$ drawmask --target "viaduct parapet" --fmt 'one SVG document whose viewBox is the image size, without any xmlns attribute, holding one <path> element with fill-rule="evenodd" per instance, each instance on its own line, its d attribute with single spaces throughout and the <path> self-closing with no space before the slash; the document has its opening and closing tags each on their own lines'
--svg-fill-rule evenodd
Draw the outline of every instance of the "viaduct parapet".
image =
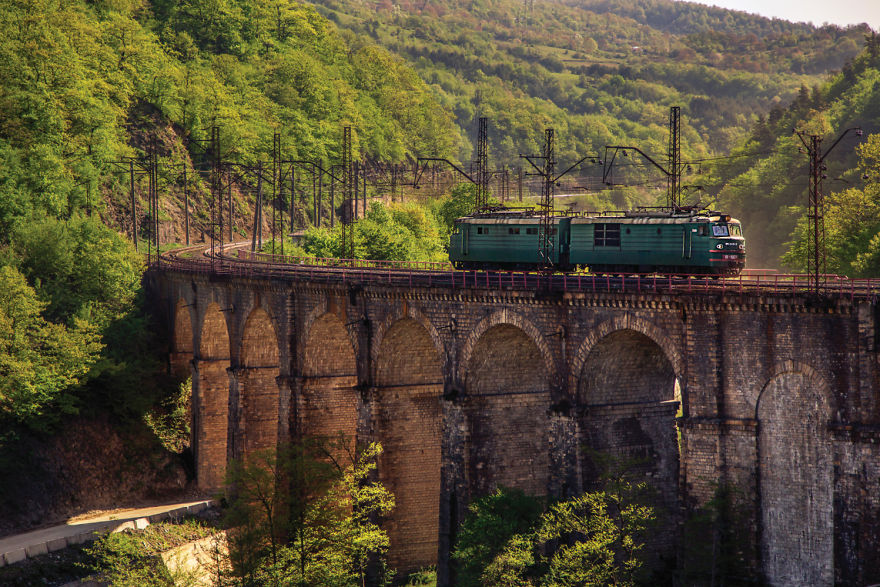
<svg viewBox="0 0 880 587">
<path fill-rule="evenodd" d="M 449 580 L 449 548 L 470 501 L 502 485 L 539 495 L 568 496 L 589 488 L 597 472 L 586 448 L 647 460 L 641 468 L 673 520 L 710 499 L 719 483 L 739 488 L 756 548 L 748 555 L 770 585 L 865 584 L 880 577 L 880 413 L 875 299 L 853 297 L 811 298 L 796 294 L 557 292 L 511 287 L 391 285 L 364 282 L 322 283 L 307 279 L 207 274 L 167 268 L 149 273 L 150 290 L 170 333 L 172 369 L 193 379 L 193 441 L 198 483 L 204 490 L 221 488 L 229 460 L 304 435 L 345 435 L 384 444 L 378 474 L 398 500 L 388 524 L 391 563 L 403 572 L 437 564 L 441 584 Z"/>
</svg>

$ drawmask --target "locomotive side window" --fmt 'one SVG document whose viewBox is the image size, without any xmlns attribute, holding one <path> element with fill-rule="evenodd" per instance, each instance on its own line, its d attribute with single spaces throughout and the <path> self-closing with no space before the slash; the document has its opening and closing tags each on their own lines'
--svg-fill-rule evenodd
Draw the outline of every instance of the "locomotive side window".
<svg viewBox="0 0 880 587">
<path fill-rule="evenodd" d="M 527 228 L 526 230 L 526 234 L 537 234 L 538 232 L 537 228 Z"/>
<path fill-rule="evenodd" d="M 598 223 L 594 225 L 594 246 L 601 247 L 620 247 L 620 224 Z"/>
<path fill-rule="evenodd" d="M 698 226 L 698 233 L 697 231 L 698 236 L 707 236 L 708 234 L 708 226 L 704 224 L 702 224 Z"/>
<path fill-rule="evenodd" d="M 509 228 L 509 234 L 520 234 L 520 229 L 518 228 L 511 228 L 513 227 Z"/>
<path fill-rule="evenodd" d="M 741 225 L 735 224 L 731 224 L 729 225 L 730 233 L 733 236 L 742 236 L 742 234 Z"/>
<path fill-rule="evenodd" d="M 713 225 L 712 229 L 714 237 L 722 237 L 729 236 L 728 228 L 726 224 L 721 224 L 717 225 Z"/>
</svg>

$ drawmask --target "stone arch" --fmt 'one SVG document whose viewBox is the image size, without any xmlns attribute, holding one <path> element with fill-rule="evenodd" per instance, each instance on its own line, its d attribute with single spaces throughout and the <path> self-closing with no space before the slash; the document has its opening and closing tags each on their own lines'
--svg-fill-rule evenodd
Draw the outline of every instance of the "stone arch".
<svg viewBox="0 0 880 587">
<path fill-rule="evenodd" d="M 511 320 L 512 316 L 498 315 L 486 320 L 486 327 L 477 329 L 480 334 L 466 349 L 463 362 L 465 391 L 464 408 L 469 428 L 470 440 L 466 457 L 471 492 L 477 496 L 487 494 L 499 486 L 517 488 L 534 495 L 544 495 L 548 492 L 549 474 L 549 444 L 550 368 L 549 351 L 536 330 L 523 320 Z"/>
<path fill-rule="evenodd" d="M 302 381 L 298 421 L 295 428 L 302 436 L 333 438 L 341 434 L 352 440 L 356 439 L 358 398 L 355 388 L 357 384 L 357 373 L 355 355 L 348 332 L 340 318 L 332 313 L 325 313 L 310 322 L 303 348 L 301 375 Z"/>
<path fill-rule="evenodd" d="M 673 556 L 675 545 L 674 537 L 680 498 L 679 491 L 680 449 L 678 441 L 676 418 L 679 407 L 676 371 L 668 353 L 669 346 L 661 346 L 662 337 L 649 335 L 629 327 L 615 330 L 607 323 L 607 327 L 599 329 L 581 349 L 575 361 L 578 366 L 576 392 L 579 449 L 578 454 L 581 490 L 600 490 L 607 463 L 602 462 L 609 458 L 612 467 L 621 467 L 636 479 L 647 481 L 654 489 L 653 503 L 661 513 L 662 530 L 653 534 L 648 551 L 660 558 Z M 617 325 L 638 326 L 627 320 L 620 320 Z M 658 558 L 651 565 L 660 564 Z"/>
<path fill-rule="evenodd" d="M 317 302 L 306 315 L 302 322 L 302 327 L 298 329 L 302 337 L 298 342 L 301 348 L 305 348 L 308 337 L 311 335 L 313 327 L 318 320 L 325 318 L 327 314 L 331 314 L 337 317 L 343 325 L 346 332 L 355 357 L 358 355 L 359 343 L 356 329 L 345 323 L 354 320 L 354 318 L 346 317 L 345 313 L 341 313 L 324 299 Z"/>
<path fill-rule="evenodd" d="M 400 320 L 410 319 L 419 324 L 429 336 L 436 351 L 442 358 L 444 354 L 444 343 L 433 323 L 419 310 L 407 304 L 402 304 L 398 306 L 377 325 L 374 335 L 375 344 L 372 345 L 371 362 L 374 368 L 378 368 L 381 352 L 381 348 L 388 333 Z M 378 371 L 373 376 L 378 381 Z"/>
<path fill-rule="evenodd" d="M 569 389 L 578 390 L 580 376 L 583 371 L 585 361 L 598 342 L 614 332 L 626 330 L 631 330 L 643 335 L 652 341 L 662 350 L 677 376 L 685 372 L 682 353 L 679 347 L 665 331 L 649 321 L 629 314 L 624 314 L 602 322 L 595 328 L 591 328 L 587 335 L 574 354 L 571 363 Z"/>
<path fill-rule="evenodd" d="M 226 318 L 217 303 L 212 303 L 205 309 L 200 330 L 198 355 L 195 365 L 193 381 L 194 411 L 193 441 L 198 484 L 200 488 L 208 490 L 218 489 L 224 486 L 228 453 L 227 449 L 229 389 L 230 345 Z"/>
<path fill-rule="evenodd" d="M 180 379 L 187 379 L 191 374 L 191 362 L 194 357 L 194 333 L 192 316 L 189 305 L 181 298 L 176 304 L 174 318 L 172 348 L 169 360 L 172 375 Z"/>
<path fill-rule="evenodd" d="M 443 360 L 435 339 L 421 321 L 407 314 L 382 332 L 376 360 L 376 401 L 374 405 L 377 439 L 382 443 L 384 451 L 379 464 L 380 478 L 398 499 L 387 525 L 390 541 L 389 562 L 402 573 L 437 564 L 440 509 L 441 469 L 441 399 L 443 391 Z"/>
<path fill-rule="evenodd" d="M 543 335 L 533 323 L 514 311 L 507 309 L 501 309 L 480 321 L 471 331 L 462 346 L 461 354 L 458 366 L 458 381 L 464 381 L 468 370 L 467 366 L 473 354 L 475 346 L 487 330 L 499 325 L 508 325 L 518 328 L 530 339 L 535 346 L 543 363 L 544 370 L 549 374 L 555 374 L 556 370 L 553 355 Z"/>
<path fill-rule="evenodd" d="M 827 380 L 809 366 L 792 362 L 785 362 L 776 366 L 774 374 L 761 390 L 755 408 L 757 427 L 757 464 L 762 565 L 767 583 L 775 585 L 829 585 L 834 583 L 833 446 L 828 426 L 833 409 Z"/>
<path fill-rule="evenodd" d="M 632 468 L 650 479 L 659 493 L 662 505 L 674 511 L 678 495 L 679 452 L 675 419 L 680 404 L 676 399 L 676 372 L 665 351 L 656 340 L 634 329 L 627 328 L 608 332 L 592 344 L 581 361 L 576 390 L 576 403 L 578 407 L 581 450 L 581 476 L 584 489 L 593 487 L 601 473 L 589 455 L 589 451 L 598 451 L 625 462 L 639 462 Z"/>
<path fill-rule="evenodd" d="M 278 440 L 280 396 L 278 382 L 280 371 L 280 352 L 278 344 L 277 331 L 271 317 L 263 307 L 259 306 L 252 310 L 245 323 L 242 336 L 239 356 L 240 366 L 238 373 L 239 403 L 239 432 L 241 436 L 240 449 L 245 455 L 257 450 L 276 448 Z"/>
</svg>

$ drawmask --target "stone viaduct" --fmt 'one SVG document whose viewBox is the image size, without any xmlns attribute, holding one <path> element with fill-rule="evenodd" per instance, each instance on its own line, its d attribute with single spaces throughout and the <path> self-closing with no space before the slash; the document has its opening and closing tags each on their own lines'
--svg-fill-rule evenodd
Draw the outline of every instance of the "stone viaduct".
<svg viewBox="0 0 880 587">
<path fill-rule="evenodd" d="M 332 435 L 340 431 L 361 441 L 379 440 L 386 449 L 379 463 L 379 477 L 396 495 L 398 505 L 388 523 L 391 563 L 403 572 L 436 563 L 441 584 L 449 581 L 449 550 L 469 501 L 502 485 L 540 495 L 567 496 L 589 488 L 597 472 L 586 448 L 649 459 L 642 471 L 674 517 L 711 498 L 717 484 L 732 484 L 742 492 L 755 546 L 750 558 L 768 583 L 776 585 L 864 584 L 880 578 L 880 408 L 876 301 L 869 298 L 811 298 L 801 295 L 545 292 L 513 287 L 398 286 L 356 282 L 330 283 L 275 277 L 214 275 L 169 268 L 149 273 L 149 285 L 159 313 L 168 325 L 172 368 L 193 380 L 193 442 L 198 484 L 204 489 L 221 489 L 229 459 L 303 435 Z"/>
</svg>

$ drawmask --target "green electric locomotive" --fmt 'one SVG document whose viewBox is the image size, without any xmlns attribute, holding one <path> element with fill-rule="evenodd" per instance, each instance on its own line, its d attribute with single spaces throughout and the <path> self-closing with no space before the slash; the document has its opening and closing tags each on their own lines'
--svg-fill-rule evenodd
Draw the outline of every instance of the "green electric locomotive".
<svg viewBox="0 0 880 587">
<path fill-rule="evenodd" d="M 591 215 L 561 215 L 550 218 L 552 245 L 549 249 L 550 259 L 543 259 L 539 239 L 542 217 L 532 210 L 501 209 L 456 219 L 449 246 L 449 258 L 456 268 L 532 270 L 550 266 L 563 272 L 585 267 L 595 273 L 656 273 L 738 275 L 745 265 L 745 245 L 740 222 L 728 215 L 706 210 L 667 210 L 647 209 Z"/>
</svg>

